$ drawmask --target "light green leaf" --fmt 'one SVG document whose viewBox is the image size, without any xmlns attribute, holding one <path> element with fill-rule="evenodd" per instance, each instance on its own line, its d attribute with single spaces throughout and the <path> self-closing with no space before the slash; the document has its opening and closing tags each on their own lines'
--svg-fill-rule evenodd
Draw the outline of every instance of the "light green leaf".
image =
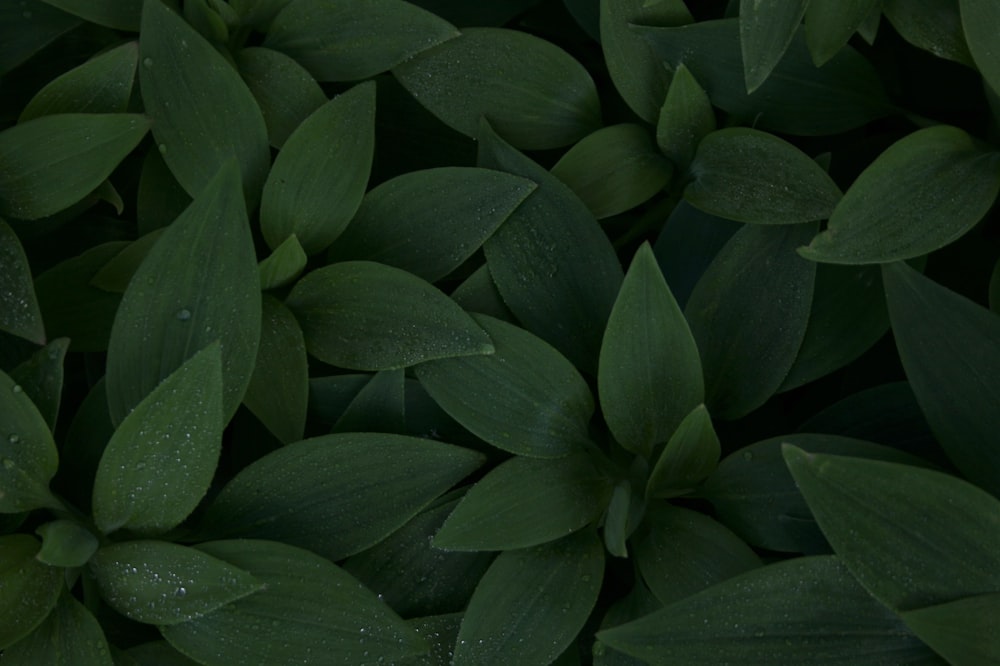
<svg viewBox="0 0 1000 666">
<path fill-rule="evenodd" d="M 552 168 L 551 172 L 574 191 L 598 219 L 611 217 L 636 207 L 653 197 L 667 185 L 673 173 L 673 165 L 662 156 L 647 129 L 635 124 L 626 123 L 602 128 L 586 136 L 573 146 Z"/>
<path fill-rule="evenodd" d="M 545 460 L 515 457 L 499 465 L 470 489 L 434 537 L 433 545 L 444 550 L 509 550 L 534 546 L 557 539 L 597 521 L 605 507 L 611 491 L 610 479 L 598 471 L 586 453 L 576 453 L 556 460 Z"/>
<path fill-rule="evenodd" d="M 967 45 L 960 14 L 960 0 L 883 0 L 883 7 L 885 15 L 894 28 L 907 42 L 936 56 L 973 67 L 975 63 Z"/>
<path fill-rule="evenodd" d="M 57 114 L 34 119 L 14 126 L 0 132 L 0 214 L 23 219 L 36 219 L 52 215 L 73 205 L 95 190 L 136 146 L 150 128 L 150 121 L 143 116 L 135 114 Z"/>
<path fill-rule="evenodd" d="M 324 362 L 350 369 L 373 370 L 401 368 L 432 359 L 493 353 L 493 347 L 487 334 L 453 302 L 428 283 L 402 270 L 368 261 L 342 262 L 312 271 L 295 285 L 286 302 L 301 323 L 309 352 Z"/>
<path fill-rule="evenodd" d="M 704 405 L 698 405 L 681 421 L 667 443 L 650 473 L 646 488 L 646 497 L 673 497 L 688 491 L 711 474 L 718 464 L 721 452 L 721 445 L 713 427 L 710 415 Z"/>
<path fill-rule="evenodd" d="M 916 257 L 936 250 L 958 239 L 979 222 L 991 207 L 1000 191 L 1000 154 L 985 151 L 962 129 L 942 125 L 919 130 L 898 141 L 881 154 L 855 180 L 833 212 L 827 230 L 818 235 L 800 254 L 811 260 L 845 264 L 883 263 Z"/>
<path fill-rule="evenodd" d="M 262 290 L 276 289 L 287 286 L 295 281 L 305 269 L 308 261 L 308 257 L 298 240 L 295 234 L 291 234 L 267 257 L 258 264 L 259 273 Z"/>
<path fill-rule="evenodd" d="M 11 666 L 36 666 L 42 664 L 46 666 L 112 666 L 113 662 L 107 641 L 101 626 L 95 617 L 68 592 L 64 592 L 59 599 L 57 605 L 48 616 L 30 635 L 4 650 L 3 661 Z"/>
<path fill-rule="evenodd" d="M 815 221 L 828 218 L 842 196 L 836 184 L 814 160 L 791 144 L 771 134 L 748 128 L 727 128 L 710 133 L 699 144 L 690 168 L 694 181 L 684 190 L 684 197 L 691 204 L 708 213 L 729 219 L 756 224 L 791 224 Z"/>
<path fill-rule="evenodd" d="M 332 3 L 325 0 L 300 0 L 290 3 L 278 14 L 268 28 L 264 46 L 287 54 L 300 63 L 319 81 L 351 81 L 365 79 L 388 70 L 430 48 L 458 36 L 458 31 L 450 23 L 412 4 L 398 0 L 365 0 L 343 3 Z"/>
<path fill-rule="evenodd" d="M 559 458 L 585 446 L 588 440 L 588 425 L 594 409 L 593 400 L 587 384 L 571 363 L 545 342 L 519 327 L 482 315 L 472 316 L 493 341 L 494 354 L 438 360 L 417 365 L 415 372 L 422 385 L 436 402 L 453 418 L 478 437 L 501 449 L 530 457 Z"/>
<path fill-rule="evenodd" d="M 1000 592 L 967 597 L 959 600 L 902 613 L 901 617 L 908 627 L 924 642 L 952 664 L 973 666 L 977 664 L 988 664 L 1000 655 L 1000 635 L 995 630 L 995 618 L 1000 617 Z"/>
<path fill-rule="evenodd" d="M 22 5 L 18 2 L 5 2 L 0 5 L 0 76 L 5 75 L 57 39 L 80 25 L 81 21 L 77 18 L 35 0 L 24 0 L 26 4 Z"/>
<path fill-rule="evenodd" d="M 96 24 L 120 30 L 134 32 L 139 30 L 143 0 L 41 0 L 45 3 Z"/>
<path fill-rule="evenodd" d="M 779 226 L 748 225 L 737 232 L 726 244 L 698 282 L 687 304 L 685 312 L 701 355 L 706 387 L 705 403 L 714 416 L 728 419 L 744 416 L 763 404 L 777 391 L 795 360 L 807 327 L 816 270 L 815 265 L 798 257 L 794 250 L 815 232 L 817 224 Z"/>
<path fill-rule="evenodd" d="M 43 417 L 19 384 L 15 383 L 8 375 L 0 371 L 0 446 L 0 513 L 14 513 L 42 507 L 61 508 L 61 504 L 49 492 L 48 485 L 57 470 L 58 454 L 50 431 Z"/>
<path fill-rule="evenodd" d="M 688 68 L 682 62 L 674 72 L 665 100 L 660 108 L 656 128 L 656 139 L 659 148 L 674 164 L 679 169 L 687 169 L 694 156 L 697 146 L 704 137 L 716 129 L 716 122 L 714 110 L 707 95 Z"/>
<path fill-rule="evenodd" d="M 604 555 L 602 546 L 593 531 L 586 530 L 557 541 L 527 549 L 507 551 L 500 554 L 480 581 L 465 613 L 455 646 L 454 663 L 481 666 L 517 664 L 524 666 L 543 666 L 551 663 L 576 637 L 596 603 L 604 572 Z"/>
<path fill-rule="evenodd" d="M 739 11 L 740 44 L 743 62 L 745 85 L 747 93 L 753 93 L 767 80 L 790 45 L 809 4 L 809 0 L 740 0 Z"/>
<path fill-rule="evenodd" d="M 45 344 L 45 331 L 41 312 L 37 300 L 27 257 L 15 232 L 4 220 L 0 219 L 0 330 L 25 339 L 38 344 Z"/>
<path fill-rule="evenodd" d="M 460 35 L 403 63 L 393 70 L 394 76 L 419 102 L 447 125 L 471 138 L 479 135 L 481 118 L 486 118 L 499 135 L 515 147 L 522 149 L 556 148 L 575 142 L 600 127 L 600 103 L 595 85 L 586 69 L 558 46 L 526 32 L 500 28 L 468 28 Z"/>
<path fill-rule="evenodd" d="M 0 649 L 6 649 L 29 634 L 42 623 L 56 604 L 61 591 L 65 587 L 63 569 L 52 567 L 35 560 L 40 544 L 34 537 L 24 534 L 0 535 Z"/>
<path fill-rule="evenodd" d="M 231 160 L 184 213 L 164 232 L 133 277 L 117 311 L 109 345 L 107 367 L 107 391 L 112 420 L 117 423 L 172 372 L 200 350 L 218 339 L 222 344 L 223 418 L 226 423 L 239 406 L 253 370 L 260 333 L 261 302 L 256 258 L 235 162 Z"/>
<path fill-rule="evenodd" d="M 661 273 L 648 243 L 644 243 L 636 254 L 611 313 L 601 347 L 598 377 L 601 406 L 609 427 L 619 444 L 628 450 L 649 457 L 656 446 L 667 441 L 688 413 L 704 400 L 704 383 L 699 352 L 687 323 Z"/>
<path fill-rule="evenodd" d="M 209 505 L 201 532 L 214 537 L 242 537 L 270 539 L 304 547 L 335 561 L 371 547 L 400 527 L 442 493 L 476 469 L 484 460 L 480 454 L 455 446 L 417 438 L 381 433 L 346 433 L 314 438 L 275 451 L 243 469 Z"/>
<path fill-rule="evenodd" d="M 153 120 L 153 133 L 158 149 L 177 180 L 193 198 L 209 186 L 218 171 L 235 157 L 239 165 L 242 186 L 249 210 L 256 207 L 270 162 L 266 125 L 254 97 L 233 66 L 208 42 L 185 21 L 161 1 L 149 0 L 143 5 L 139 71 L 142 99 L 146 112 Z"/>
<path fill-rule="evenodd" d="M 819 68 L 832 58 L 846 45 L 853 34 L 858 31 L 869 17 L 874 13 L 880 14 L 883 0 L 810 0 L 805 15 L 805 34 L 806 42 L 814 64 Z"/>
<path fill-rule="evenodd" d="M 194 620 L 160 628 L 165 638 L 178 650 L 209 666 L 258 663 L 279 666 L 316 662 L 353 664 L 374 663 L 379 659 L 395 664 L 404 657 L 425 652 L 428 646 L 422 637 L 399 618 L 374 594 L 334 564 L 310 552 L 283 544 L 264 541 L 237 540 L 201 544 L 199 550 L 247 571 L 263 584 L 263 590 Z"/>
<path fill-rule="evenodd" d="M 989 0 L 959 0 L 962 27 L 968 47 L 977 68 L 994 92 L 1000 93 L 1000 52 L 996 47 L 996 34 L 992 27 L 1000 25 L 1000 5 Z"/>
<path fill-rule="evenodd" d="M 261 230 L 270 247 L 275 248 L 291 234 L 295 234 L 307 254 L 314 254 L 330 245 L 343 231 L 361 203 L 368 181 L 374 149 L 375 85 L 367 81 L 334 98 L 309 116 L 288 138 L 267 178 L 261 204 Z"/>
<path fill-rule="evenodd" d="M 100 269 L 89 282 L 94 287 L 110 292 L 122 294 L 127 290 L 129 282 L 152 248 L 162 235 L 164 229 L 157 229 L 133 241 Z"/>
<path fill-rule="evenodd" d="M 783 456 L 814 517 L 833 548 L 852 574 L 874 597 L 895 611 L 907 611 L 1000 589 L 1000 501 L 979 488 L 948 474 L 901 464 L 825 454 L 810 454 L 787 443 L 783 448 Z"/>
<path fill-rule="evenodd" d="M 89 530 L 75 521 L 61 519 L 46 523 L 38 527 L 35 532 L 43 539 L 42 547 L 36 556 L 37 560 L 54 567 L 82 567 L 96 551 L 99 545 L 97 537 Z"/>
<path fill-rule="evenodd" d="M 383 183 L 366 194 L 357 214 L 333 246 L 328 256 L 329 261 L 359 259 L 375 261 L 408 271 L 430 282 L 437 282 L 469 259 L 536 187 L 530 180 L 498 171 L 469 167 L 444 167 L 409 172 Z"/>
<path fill-rule="evenodd" d="M 1000 449 L 996 435 L 1000 430 L 1000 411 L 996 407 L 1000 402 L 1000 316 L 935 283 L 902 262 L 883 267 L 883 277 L 895 341 L 905 372 L 923 413 L 948 457 L 967 478 L 995 494 L 1000 494 Z"/>
<path fill-rule="evenodd" d="M 104 601 L 118 612 L 138 622 L 162 625 L 178 624 L 204 615 L 263 589 L 267 585 L 243 569 L 193 548 L 161 541 L 128 541 L 105 546 L 96 553 L 89 563 L 90 572 L 95 578 Z"/>
<path fill-rule="evenodd" d="M 144 533 L 164 532 L 180 524 L 196 507 L 209 488 L 221 452 L 223 423 L 222 404 L 222 366 L 220 345 L 216 342 L 204 347 L 161 382 L 125 416 L 107 445 L 96 474 L 93 495 L 93 512 L 96 526 L 106 534 L 121 528 Z"/>
<path fill-rule="evenodd" d="M 31 99 L 21 112 L 18 122 L 25 122 L 41 116 L 65 113 L 111 114 L 125 112 L 132 92 L 138 58 L 138 44 L 132 41 L 105 52 L 52 80 Z"/>
<path fill-rule="evenodd" d="M 253 372 L 243 402 L 272 433 L 285 444 L 302 439 L 305 425 L 308 402 L 308 363 L 305 344 L 301 329 L 293 315 L 283 303 L 272 297 L 265 295 L 263 299 L 261 337 Z"/>
</svg>

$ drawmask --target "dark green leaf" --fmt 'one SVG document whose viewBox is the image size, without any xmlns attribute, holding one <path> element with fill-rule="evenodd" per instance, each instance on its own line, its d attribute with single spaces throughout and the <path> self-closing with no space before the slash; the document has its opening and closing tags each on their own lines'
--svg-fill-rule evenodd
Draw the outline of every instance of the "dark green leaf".
<svg viewBox="0 0 1000 666">
<path fill-rule="evenodd" d="M 704 383 L 699 352 L 687 323 L 661 273 L 648 243 L 644 243 L 636 254 L 611 313 L 601 348 L 598 378 L 601 406 L 609 427 L 619 444 L 628 450 L 649 457 L 656 446 L 667 441 L 687 414 L 704 400 Z"/>
<path fill-rule="evenodd" d="M 498 171 L 468 167 L 445 167 L 410 172 L 381 184 L 366 195 L 354 219 L 332 247 L 328 257 L 332 261 L 359 259 L 375 261 L 408 271 L 430 282 L 437 282 L 469 259 L 536 187 L 530 180 Z"/>
<path fill-rule="evenodd" d="M 837 54 L 846 45 L 853 34 L 859 30 L 867 19 L 874 13 L 880 14 L 883 0 L 810 0 L 805 16 L 805 32 L 806 42 L 814 64 L 818 67 L 822 66 Z"/>
<path fill-rule="evenodd" d="M 406 656 L 426 652 L 427 646 L 422 637 L 400 619 L 370 591 L 329 561 L 299 548 L 265 541 L 236 540 L 202 544 L 199 548 L 210 555 L 249 572 L 265 586 L 261 591 L 191 621 L 160 628 L 165 638 L 177 649 L 209 666 L 227 666 L 256 663 L 277 666 L 307 663 L 336 663 L 353 664 L 374 663 L 378 658 L 392 664 Z"/>
<path fill-rule="evenodd" d="M 809 0 L 740 0 L 739 11 L 740 44 L 743 63 L 745 85 L 747 93 L 753 93 L 767 80 L 790 45 L 809 4 Z"/>
<path fill-rule="evenodd" d="M 828 218 L 842 196 L 838 187 L 822 168 L 807 155 L 791 144 L 771 134 L 748 128 L 728 128 L 712 132 L 700 142 L 690 168 L 695 180 L 685 188 L 684 197 L 691 204 L 710 214 L 747 223 L 778 225 L 809 222 Z"/>
<path fill-rule="evenodd" d="M 41 545 L 34 537 L 24 534 L 0 536 L 0 649 L 5 649 L 31 633 L 45 619 L 56 604 L 65 583 L 62 569 L 44 564 L 34 559 Z"/>
<path fill-rule="evenodd" d="M 400 435 L 369 433 L 347 433 L 314 438 L 274 451 L 243 470 L 227 485 L 208 508 L 202 531 L 213 536 L 266 538 L 308 548 L 334 561 L 371 547 L 400 527 L 447 489 L 476 469 L 484 460 L 480 454 L 451 445 Z"/>
<path fill-rule="evenodd" d="M 117 311 L 109 345 L 107 369 L 107 388 L 111 418 L 117 423 L 156 386 L 195 353 L 218 339 L 222 343 L 223 416 L 226 423 L 240 404 L 253 370 L 260 333 L 261 302 L 256 258 L 240 187 L 237 165 L 231 160 L 184 213 L 164 232 L 133 277 Z"/>
<path fill-rule="evenodd" d="M 693 158 L 698 145 L 705 136 L 716 129 L 716 121 L 711 102 L 688 68 L 682 62 L 674 72 L 665 100 L 659 111 L 656 129 L 656 138 L 659 149 L 680 169 L 686 169 Z"/>
<path fill-rule="evenodd" d="M 646 489 L 646 497 L 671 497 L 687 492 L 711 474 L 718 464 L 721 452 L 720 442 L 712 425 L 711 417 L 704 405 L 698 405 L 681 421 L 667 443 L 650 473 Z"/>
<path fill-rule="evenodd" d="M 479 139 L 478 165 L 515 174 L 533 180 L 539 187 L 507 220 L 484 245 L 490 272 L 506 304 L 526 328 L 554 346 L 578 367 L 587 371 L 596 371 L 602 336 L 622 280 L 622 271 L 612 245 L 588 209 L 566 186 L 540 166 L 514 149 L 497 135 L 483 122 Z"/>
<path fill-rule="evenodd" d="M 35 0 L 25 0 L 25 4 L 18 2 L 5 2 L 0 5 L 0 76 L 5 75 L 61 36 L 79 26 L 81 21 L 75 17 Z"/>
<path fill-rule="evenodd" d="M 63 593 L 55 608 L 48 616 L 30 635 L 4 650 L 3 659 L 5 664 L 15 666 L 112 666 L 112 659 L 107 641 L 100 625 L 93 615 L 69 593 Z"/>
<path fill-rule="evenodd" d="M 538 0 L 493 0 L 488 3 L 470 3 L 465 0 L 413 0 L 412 4 L 417 5 L 459 26 L 483 26 L 492 25 L 496 26 L 505 24 L 534 5 L 538 4 Z"/>
<path fill-rule="evenodd" d="M 398 0 L 365 0 L 361 2 L 333 3 L 323 0 L 300 0 L 290 3 L 278 14 L 268 28 L 264 46 L 285 53 L 299 62 L 319 81 L 350 81 L 364 79 L 388 70 L 430 48 L 458 36 L 458 30 L 444 20 L 412 4 Z"/>
<path fill-rule="evenodd" d="M 604 545 L 608 552 L 615 557 L 628 558 L 627 539 L 637 525 L 630 523 L 629 519 L 638 505 L 640 514 L 642 510 L 642 501 L 635 497 L 630 480 L 620 480 L 613 487 L 604 518 L 603 533 Z"/>
<path fill-rule="evenodd" d="M 43 524 L 36 529 L 36 533 L 43 538 L 42 548 L 36 556 L 37 560 L 54 567 L 82 567 L 96 551 L 99 545 L 97 537 L 86 528 L 74 521 L 61 519 Z"/>
<path fill-rule="evenodd" d="M 80 201 L 98 187 L 143 138 L 151 125 L 148 119 L 138 114 L 57 114 L 34 119 L 0 132 L 0 214 L 23 219 L 37 219 L 57 213 Z"/>
<path fill-rule="evenodd" d="M 374 374 L 366 385 L 356 395 L 333 426 L 333 432 L 381 432 L 405 434 L 405 375 L 402 369 L 380 371 Z"/>
<path fill-rule="evenodd" d="M 42 0 L 47 4 L 57 7 L 69 13 L 96 24 L 120 30 L 135 32 L 139 30 L 143 0 Z"/>
<path fill-rule="evenodd" d="M 260 47 L 250 47 L 239 52 L 236 59 L 240 73 L 257 102 L 266 125 L 270 144 L 280 149 L 292 133 L 305 119 L 327 102 L 326 94 L 312 76 L 299 64 L 287 55 L 271 49 Z"/>
<path fill-rule="evenodd" d="M 648 507 L 645 520 L 633 538 L 634 556 L 643 578 L 656 597 L 664 604 L 676 602 L 732 577 L 760 566 L 760 559 L 747 544 L 721 524 L 701 513 L 672 506 L 666 503 L 656 503 Z"/>
<path fill-rule="evenodd" d="M 516 664 L 523 666 L 543 666 L 552 662 L 576 637 L 597 601 L 604 570 L 603 548 L 593 532 L 586 530 L 555 542 L 534 547 L 501 553 L 480 581 L 465 613 L 455 646 L 454 664 L 466 663 L 481 666 Z"/>
<path fill-rule="evenodd" d="M 994 92 L 1000 93 L 1000 52 L 996 47 L 996 32 L 992 28 L 1000 24 L 1000 4 L 986 0 L 959 0 L 962 27 L 968 47 L 976 66 L 986 82 Z"/>
<path fill-rule="evenodd" d="M 135 621 L 161 625 L 179 624 L 204 615 L 265 588 L 266 583 L 241 568 L 196 549 L 161 541 L 128 541 L 105 546 L 98 551 L 88 564 L 105 601 L 118 612 Z"/>
<path fill-rule="evenodd" d="M 806 331 L 817 265 L 799 258 L 794 250 L 815 232 L 816 224 L 779 226 L 749 225 L 738 231 L 727 243 L 709 266 L 691 294 L 685 312 L 702 358 L 706 388 L 705 402 L 712 414 L 722 418 L 733 419 L 747 414 L 763 404 L 777 391 L 794 362 Z"/>
<path fill-rule="evenodd" d="M 128 102 L 132 92 L 138 58 L 138 44 L 132 41 L 110 50 L 63 74 L 46 85 L 28 103 L 21 112 L 18 122 L 24 122 L 41 116 L 65 113 L 123 113 L 127 110 Z"/>
<path fill-rule="evenodd" d="M 451 298 L 466 311 L 484 314 L 511 323 L 516 323 L 516 318 L 504 302 L 490 273 L 488 265 L 484 264 L 475 271 L 451 293 Z"/>
<path fill-rule="evenodd" d="M 25 339 L 38 344 L 44 344 L 46 336 L 41 313 L 37 300 L 27 257 L 16 234 L 6 222 L 0 219 L 0 330 Z"/>
<path fill-rule="evenodd" d="M 474 319 L 492 339 L 495 350 L 493 354 L 439 360 L 417 365 L 415 372 L 422 385 L 436 402 L 453 418 L 478 437 L 503 450 L 530 457 L 559 458 L 581 448 L 588 440 L 588 426 L 594 407 L 589 388 L 576 369 L 552 347 L 533 335 L 511 324 L 482 315 L 474 315 Z"/>
<path fill-rule="evenodd" d="M 315 377 L 310 379 L 309 398 L 309 415 L 317 418 L 320 422 L 332 426 L 340 417 L 355 397 L 371 380 L 372 374 L 342 374 L 326 377 Z"/>
<path fill-rule="evenodd" d="M 908 627 L 925 643 L 947 659 L 950 664 L 974 666 L 978 664 L 988 664 L 1000 655 L 1000 635 L 995 630 L 995 619 L 1000 616 L 1000 594 L 993 593 L 969 597 L 951 602 L 902 613 L 901 617 Z"/>
<path fill-rule="evenodd" d="M 91 285 L 106 291 L 122 294 L 127 290 L 129 282 L 152 248 L 162 235 L 164 229 L 160 228 L 144 235 L 132 242 L 117 254 L 98 271 L 90 281 Z"/>
<path fill-rule="evenodd" d="M 153 120 L 153 135 L 162 156 L 177 180 L 193 198 L 207 188 L 219 170 L 235 157 L 239 165 L 243 190 L 249 209 L 256 207 L 270 162 L 266 125 L 254 97 L 232 65 L 208 42 L 177 14 L 160 1 L 148 0 L 143 6 L 140 48 L 140 79 L 142 99 L 146 112 Z"/>
<path fill-rule="evenodd" d="M 276 289 L 287 286 L 295 281 L 305 269 L 309 258 L 294 234 L 290 234 L 267 258 L 259 262 L 258 266 L 261 285 L 262 290 Z"/>
<path fill-rule="evenodd" d="M 48 486 L 58 467 L 58 454 L 50 431 L 43 417 L 22 388 L 7 375 L 0 370 L 0 458 L 0 513 L 14 513 L 42 507 L 61 508 L 60 503 L 49 493 Z"/>
<path fill-rule="evenodd" d="M 752 570 L 638 620 L 597 634 L 599 641 L 653 665 L 714 666 L 721 663 L 748 666 L 764 664 L 849 664 L 853 666 L 873 666 L 885 664 L 917 664 L 929 666 L 940 664 L 933 653 L 910 632 L 896 615 L 871 598 L 836 557 L 798 558 Z"/>
<path fill-rule="evenodd" d="M 311 114 L 289 137 L 277 158 L 265 184 L 261 206 L 261 230 L 270 247 L 275 248 L 294 233 L 307 254 L 314 254 L 330 245 L 343 231 L 361 204 L 370 172 L 374 147 L 375 89 L 374 83 L 366 82 L 333 99 Z"/>
<path fill-rule="evenodd" d="M 295 318 L 284 304 L 266 294 L 263 299 L 261 337 L 253 372 L 243 402 L 266 427 L 285 444 L 301 439 L 304 431 L 308 401 L 308 362 L 303 334 Z"/>
<path fill-rule="evenodd" d="M 577 453 L 557 460 L 545 460 L 517 457 L 502 463 L 471 488 L 434 537 L 433 546 L 447 550 L 508 550 L 533 546 L 553 541 L 598 520 L 607 503 L 611 488 L 610 480 L 597 470 L 587 453 Z"/>
<path fill-rule="evenodd" d="M 150 641 L 130 648 L 125 652 L 114 651 L 115 661 L 115 666 L 199 666 L 198 662 L 191 660 L 172 647 L 164 640 Z"/>
<path fill-rule="evenodd" d="M 95 523 L 102 532 L 107 533 L 123 528 L 146 533 L 164 532 L 178 525 L 193 511 L 209 488 L 221 451 L 223 422 L 222 405 L 222 365 L 220 344 L 212 343 L 200 350 L 162 381 L 123 418 L 104 451 L 94 482 L 93 509 Z"/>
<path fill-rule="evenodd" d="M 447 125 L 471 138 L 480 135 L 480 120 L 485 117 L 500 136 L 519 149 L 540 149 L 564 146 L 579 140 L 600 126 L 600 103 L 595 85 L 586 69 L 570 55 L 552 43 L 525 32 L 499 28 L 469 28 L 459 36 L 421 54 L 395 68 L 392 73 L 417 100 Z"/>
<path fill-rule="evenodd" d="M 898 34 L 911 44 L 940 58 L 945 58 L 971 67 L 975 65 L 964 35 L 958 0 L 883 0 L 883 9 L 886 17 Z"/>
<path fill-rule="evenodd" d="M 115 429 L 109 415 L 104 379 L 102 377 L 87 393 L 71 421 L 60 451 L 60 464 L 55 483 L 62 493 L 75 505 L 89 511 L 92 495 L 94 477 L 104 450 Z"/>
<path fill-rule="evenodd" d="M 425 655 L 413 657 L 397 662 L 397 666 L 451 666 L 453 650 L 463 616 L 460 612 L 451 614 L 422 617 L 408 620 L 409 624 L 430 643 L 431 651 Z"/>
<path fill-rule="evenodd" d="M 990 209 L 1000 190 L 1000 155 L 982 150 L 973 138 L 959 128 L 942 125 L 919 130 L 893 144 L 862 172 L 833 211 L 827 230 L 817 236 L 800 254 L 815 261 L 852 264 L 883 263 L 920 256 L 945 246 L 968 232 Z"/>
<path fill-rule="evenodd" d="M 1000 428 L 1000 316 L 937 284 L 903 263 L 883 266 L 883 276 L 896 345 L 908 379 L 923 413 L 949 458 L 971 480 L 995 494 L 1000 494 L 1000 449 L 997 445 L 997 434 Z"/>
<path fill-rule="evenodd" d="M 368 261 L 353 261 L 339 263 L 312 271 L 295 285 L 286 302 L 301 323 L 309 352 L 322 361 L 348 369 L 373 370 L 401 368 L 428 360 L 462 356 L 489 354 L 494 351 L 489 336 L 458 306 L 430 284 L 403 270 Z"/>
<path fill-rule="evenodd" d="M 139 235 L 146 235 L 152 231 L 167 226 L 189 206 L 192 200 L 170 171 L 158 149 L 149 149 L 143 162 L 136 201 L 138 231 Z"/>
<path fill-rule="evenodd" d="M 230 4 L 238 16 L 242 25 L 251 27 L 260 32 L 265 32 L 276 15 L 286 6 L 290 4 L 292 0 L 230 0 Z"/>
<path fill-rule="evenodd" d="M 977 487 L 944 473 L 896 463 L 808 453 L 789 444 L 782 447 L 785 460 L 812 513 L 837 555 L 872 595 L 894 610 L 906 611 L 1000 589 L 1000 501 Z"/>
</svg>

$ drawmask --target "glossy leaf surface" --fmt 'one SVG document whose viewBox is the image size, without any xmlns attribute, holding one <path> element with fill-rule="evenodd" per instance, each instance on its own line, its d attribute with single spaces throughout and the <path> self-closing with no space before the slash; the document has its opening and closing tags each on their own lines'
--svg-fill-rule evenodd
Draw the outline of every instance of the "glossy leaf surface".
<svg viewBox="0 0 1000 666">
<path fill-rule="evenodd" d="M 760 87 L 770 75 L 788 48 L 797 31 L 809 4 L 809 0 L 740 0 L 739 11 L 740 43 L 743 62 L 745 85 L 748 93 L 752 93 Z"/>
<path fill-rule="evenodd" d="M 0 330 L 42 345 L 45 340 L 45 331 L 32 280 L 31 270 L 23 248 L 13 229 L 0 218 Z"/>
<path fill-rule="evenodd" d="M 63 573 L 61 569 L 44 564 L 34 559 L 41 545 L 34 537 L 24 534 L 0 535 L 0 621 L 0 648 L 5 649 L 29 634 L 43 622 L 55 605 L 64 586 Z"/>
<path fill-rule="evenodd" d="M 883 0 L 884 14 L 893 27 L 907 42 L 936 56 L 967 65 L 971 68 L 975 64 L 967 44 L 960 15 L 960 0 Z"/>
<path fill-rule="evenodd" d="M 64 385 L 64 361 L 70 341 L 66 338 L 58 338 L 49 343 L 11 371 L 10 378 L 17 383 L 34 404 L 44 419 L 50 431 L 54 432 L 59 412 Z"/>
<path fill-rule="evenodd" d="M 56 606 L 44 621 L 30 635 L 5 649 L 3 660 L 14 666 L 38 664 L 49 666 L 112 666 L 113 662 L 105 635 L 97 619 L 79 602 L 68 593 L 63 593 Z"/>
<path fill-rule="evenodd" d="M 0 371 L 0 424 L 3 429 L 0 434 L 0 512 L 13 513 L 43 507 L 60 508 L 59 502 L 49 493 L 48 485 L 57 470 L 58 454 L 50 431 L 43 417 L 19 384 L 15 383 L 8 375 Z"/>
</svg>

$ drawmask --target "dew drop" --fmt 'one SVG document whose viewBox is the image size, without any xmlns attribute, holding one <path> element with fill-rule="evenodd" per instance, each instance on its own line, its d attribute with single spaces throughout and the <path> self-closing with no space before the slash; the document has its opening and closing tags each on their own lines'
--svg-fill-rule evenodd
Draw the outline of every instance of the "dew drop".
<svg viewBox="0 0 1000 666">
<path fill-rule="evenodd" d="M 16 384 L 12 387 L 12 392 L 16 394 L 18 393 L 22 393 L 23 391 L 22 387 L 20 385 Z"/>
<path fill-rule="evenodd" d="M 178 320 L 185 321 L 189 320 L 193 314 L 187 308 L 179 310 L 176 314 L 176 317 Z"/>
<path fill-rule="evenodd" d="M 13 433 L 9 435 L 8 440 L 11 444 L 16 444 L 20 441 L 20 437 L 17 433 Z"/>
<path fill-rule="evenodd" d="M 753 452 L 747 451 L 742 454 L 742 458 L 746 461 L 751 461 L 753 458 Z"/>
<path fill-rule="evenodd" d="M 178 587 L 174 592 L 174 596 L 178 598 L 182 598 L 186 596 L 187 592 L 186 588 L 182 587 Z"/>
<path fill-rule="evenodd" d="M 13 469 L 16 465 L 15 461 L 9 458 L 4 458 L 2 461 L 3 467 L 9 470 Z"/>
<path fill-rule="evenodd" d="M 159 144 L 158 147 L 158 151 L 162 154 L 166 154 L 168 149 L 166 144 Z"/>
<path fill-rule="evenodd" d="M 147 68 L 151 68 L 153 65 L 153 59 L 148 57 L 143 60 L 143 65 Z"/>
</svg>

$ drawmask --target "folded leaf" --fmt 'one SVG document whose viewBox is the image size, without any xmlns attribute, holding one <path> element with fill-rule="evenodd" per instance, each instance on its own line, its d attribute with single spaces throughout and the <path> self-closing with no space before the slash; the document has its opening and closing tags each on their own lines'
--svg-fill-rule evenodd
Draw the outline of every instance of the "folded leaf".
<svg viewBox="0 0 1000 666">
<path fill-rule="evenodd" d="M 14 513 L 44 507 L 61 508 L 60 503 L 49 493 L 48 484 L 55 474 L 58 464 L 58 454 L 50 431 L 43 417 L 20 385 L 16 383 L 6 374 L 0 371 L 0 446 L 0 513 Z"/>
<path fill-rule="evenodd" d="M 48 616 L 31 634 L 4 650 L 3 660 L 14 666 L 22 665 L 41 664 L 48 666 L 112 666 L 113 662 L 103 630 L 95 617 L 68 592 L 64 592 L 59 599 L 57 605 Z"/>
<path fill-rule="evenodd" d="M 760 87 L 770 75 L 788 48 L 799 27 L 801 21 L 809 4 L 809 0 L 774 0 L 761 2 L 761 0 L 740 0 L 739 11 L 740 43 L 743 62 L 746 92 L 752 93 Z"/>
<path fill-rule="evenodd" d="M 672 497 L 690 490 L 713 472 L 718 464 L 721 451 L 719 440 L 712 425 L 711 418 L 704 405 L 699 405 L 685 416 L 667 442 L 649 475 L 646 490 L 646 497 Z"/>
<path fill-rule="evenodd" d="M 6 222 L 0 219 L 0 330 L 41 345 L 45 342 L 45 332 L 42 318 L 32 281 L 31 271 L 27 257 L 16 234 Z"/>
<path fill-rule="evenodd" d="M 294 234 L 290 234 L 268 257 L 260 261 L 258 265 L 262 290 L 276 289 L 293 283 L 305 269 L 308 261 L 308 257 Z"/>
<path fill-rule="evenodd" d="M 99 544 L 97 537 L 87 528 L 72 520 L 60 519 L 43 524 L 36 529 L 36 533 L 43 538 L 42 548 L 35 557 L 39 561 L 54 567 L 83 567 L 98 548 Z"/>
<path fill-rule="evenodd" d="M 56 604 L 61 591 L 65 586 L 63 570 L 42 563 L 34 559 L 41 545 L 34 537 L 24 534 L 0 535 L 0 649 L 6 649 L 29 634 L 44 621 Z"/>
</svg>

